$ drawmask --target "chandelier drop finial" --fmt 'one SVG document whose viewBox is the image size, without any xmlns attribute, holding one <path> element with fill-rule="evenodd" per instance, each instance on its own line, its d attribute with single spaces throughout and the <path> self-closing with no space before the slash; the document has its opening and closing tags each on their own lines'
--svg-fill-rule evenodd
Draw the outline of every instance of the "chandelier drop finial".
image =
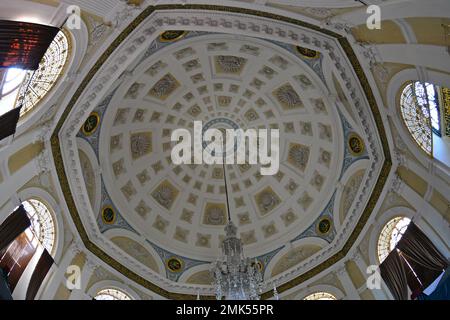
<svg viewBox="0 0 450 320">
<path fill-rule="evenodd" d="M 243 251 L 243 245 L 241 239 L 237 238 L 237 228 L 232 221 L 231 217 L 229 204 L 225 165 L 225 152 L 223 158 L 223 168 L 226 200 L 228 216 L 228 223 L 225 228 L 226 236 L 221 245 L 222 252 L 222 256 L 213 266 L 212 274 L 213 274 L 216 297 L 217 300 L 249 300 L 259 300 L 262 289 L 263 279 L 256 262 L 252 263 L 249 258 L 245 258 Z"/>
</svg>

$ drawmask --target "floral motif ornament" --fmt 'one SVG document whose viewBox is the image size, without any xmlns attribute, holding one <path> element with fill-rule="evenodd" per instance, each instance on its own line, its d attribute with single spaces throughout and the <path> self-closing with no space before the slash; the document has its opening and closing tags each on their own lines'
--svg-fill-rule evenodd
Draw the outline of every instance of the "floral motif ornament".
<svg viewBox="0 0 450 320">
<path fill-rule="evenodd" d="M 227 56 L 219 55 L 221 56 L 217 56 L 216 60 L 221 69 L 221 71 L 228 73 L 239 73 L 247 60 L 245 58 L 233 56 Z"/>
<path fill-rule="evenodd" d="M 165 100 L 179 85 L 178 81 L 170 74 L 167 74 L 156 83 L 150 90 L 149 95 L 159 99 L 161 100 Z"/>
<path fill-rule="evenodd" d="M 300 97 L 290 84 L 286 84 L 284 85 L 274 92 L 274 94 L 285 110 L 286 109 L 292 109 L 304 107 L 300 98 Z"/>
</svg>

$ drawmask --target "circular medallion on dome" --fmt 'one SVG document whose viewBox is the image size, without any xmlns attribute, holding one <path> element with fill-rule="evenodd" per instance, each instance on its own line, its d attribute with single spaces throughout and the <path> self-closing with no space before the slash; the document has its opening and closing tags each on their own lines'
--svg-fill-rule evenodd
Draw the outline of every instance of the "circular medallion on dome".
<svg viewBox="0 0 450 320">
<path fill-rule="evenodd" d="M 113 208 L 108 206 L 106 207 L 104 207 L 102 211 L 102 219 L 104 223 L 109 224 L 114 224 L 114 223 L 116 219 L 116 214 Z"/>
<path fill-rule="evenodd" d="M 96 130 L 100 122 L 100 118 L 98 114 L 99 113 L 94 112 L 92 113 L 91 113 L 85 122 L 82 127 L 82 130 L 83 134 L 88 136 L 93 134 Z"/>
<path fill-rule="evenodd" d="M 252 268 L 253 267 L 260 272 L 263 272 L 264 266 L 263 262 L 259 261 L 261 260 L 256 260 L 251 263 Z"/>
<path fill-rule="evenodd" d="M 317 51 L 310 49 L 302 47 L 297 46 L 296 49 L 301 55 L 307 58 L 311 59 L 315 59 L 319 57 L 320 55 L 321 54 Z"/>
<path fill-rule="evenodd" d="M 320 220 L 317 226 L 318 231 L 322 234 L 328 234 L 331 229 L 332 223 L 330 219 L 326 218 L 325 218 L 321 220 Z"/>
<path fill-rule="evenodd" d="M 171 42 L 176 41 L 184 37 L 187 33 L 187 31 L 177 30 L 171 30 L 163 32 L 160 36 L 160 41 L 163 42 Z"/>
<path fill-rule="evenodd" d="M 166 263 L 167 268 L 172 272 L 181 272 L 183 268 L 183 261 L 178 258 L 172 257 L 167 260 Z"/>
<path fill-rule="evenodd" d="M 360 136 L 355 133 L 352 133 L 349 138 L 348 141 L 348 145 L 352 154 L 356 156 L 358 156 L 362 154 L 363 153 L 365 148 L 363 140 L 360 137 Z"/>
</svg>

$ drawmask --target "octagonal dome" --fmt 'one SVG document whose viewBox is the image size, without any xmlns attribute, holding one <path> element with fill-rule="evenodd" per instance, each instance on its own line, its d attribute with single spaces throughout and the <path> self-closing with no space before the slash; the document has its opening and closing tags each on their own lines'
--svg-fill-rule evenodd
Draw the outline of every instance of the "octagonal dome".
<svg viewBox="0 0 450 320">
<path fill-rule="evenodd" d="M 181 128 L 193 131 L 193 121 L 202 121 L 204 127 L 249 129 L 268 128 L 280 130 L 280 168 L 277 174 L 270 176 L 261 176 L 259 165 L 228 165 L 226 170 L 230 191 L 229 200 L 232 220 L 237 223 L 248 254 L 253 256 L 265 254 L 290 241 L 300 234 L 318 218 L 333 194 L 343 161 L 343 129 L 339 113 L 329 98 L 329 93 L 322 79 L 322 57 L 306 58 L 293 46 L 285 47 L 278 43 L 246 37 L 221 34 L 200 34 L 192 32 L 176 43 L 164 45 L 137 65 L 132 75 L 116 89 L 107 107 L 99 112 L 102 119 L 98 150 L 106 190 L 114 205 L 131 226 L 151 242 L 170 250 L 197 259 L 215 259 L 227 220 L 224 179 L 222 165 L 176 165 L 172 163 L 171 152 L 175 143 L 171 141 L 172 131 Z"/>
<path fill-rule="evenodd" d="M 201 291 L 208 295 L 213 294 L 209 274 L 210 265 L 219 255 L 227 219 L 224 177 L 222 165 L 174 165 L 170 154 L 174 145 L 170 137 L 175 129 L 193 130 L 193 121 L 201 121 L 207 128 L 230 129 L 280 129 L 280 164 L 278 173 L 272 176 L 261 176 L 259 165 L 226 165 L 231 218 L 238 227 L 246 255 L 258 263 L 267 283 L 278 282 L 288 289 L 339 261 L 355 240 L 367 220 L 380 193 L 390 165 L 385 157 L 386 139 L 375 101 L 356 57 L 347 41 L 339 34 L 304 23 L 258 12 L 195 6 L 174 8 L 149 7 L 112 42 L 80 84 L 59 122 L 52 139 L 55 162 L 69 210 L 79 233 L 91 252 L 130 279 L 164 296 L 181 297 Z"/>
</svg>

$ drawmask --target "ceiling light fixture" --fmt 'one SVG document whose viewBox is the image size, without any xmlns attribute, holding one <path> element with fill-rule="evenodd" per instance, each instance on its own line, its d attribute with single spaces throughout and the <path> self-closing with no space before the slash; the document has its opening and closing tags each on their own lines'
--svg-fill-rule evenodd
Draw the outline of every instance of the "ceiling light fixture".
<svg viewBox="0 0 450 320">
<path fill-rule="evenodd" d="M 212 271 L 214 279 L 213 283 L 215 290 L 217 300 L 259 300 L 263 285 L 263 278 L 258 266 L 257 261 L 252 262 L 250 259 L 245 257 L 243 251 L 243 245 L 241 239 L 237 237 L 237 228 L 231 220 L 225 164 L 225 151 L 223 154 L 223 168 L 225 189 L 227 213 L 228 213 L 228 223 L 225 228 L 226 236 L 221 245 L 222 255 L 213 265 Z"/>
</svg>

